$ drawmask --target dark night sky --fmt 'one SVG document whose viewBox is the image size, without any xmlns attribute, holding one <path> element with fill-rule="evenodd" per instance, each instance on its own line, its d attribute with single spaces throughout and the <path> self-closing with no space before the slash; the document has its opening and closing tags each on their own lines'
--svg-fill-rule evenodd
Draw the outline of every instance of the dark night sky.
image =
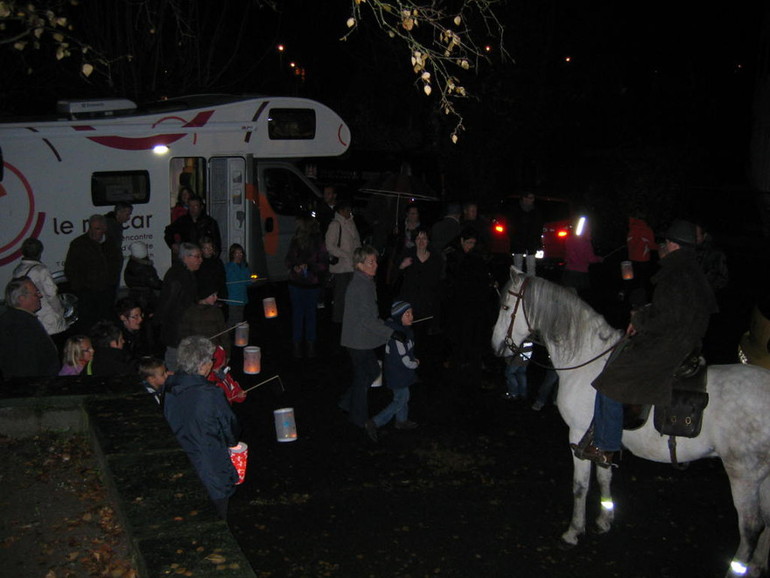
<svg viewBox="0 0 770 578">
<path fill-rule="evenodd" d="M 355 146 L 375 150 L 391 149 L 404 156 L 463 155 L 464 173 L 483 172 L 482 178 L 492 174 L 486 189 L 497 187 L 502 177 L 492 175 L 514 161 L 523 176 L 528 170 L 525 165 L 559 162 L 559 171 L 566 173 L 570 159 L 607 148 L 696 144 L 723 161 L 733 180 L 745 159 L 763 8 L 757 2 L 710 6 L 688 2 L 686 8 L 658 0 L 634 5 L 605 1 L 586 3 L 532 0 L 511 0 L 496 9 L 506 28 L 504 41 L 513 61 L 503 62 L 493 53 L 492 63 L 465 78 L 468 88 L 481 99 L 460 104 L 467 128 L 459 146 L 446 150 L 450 125 L 437 125 L 430 111 L 435 99 L 426 98 L 415 85 L 407 50 L 373 28 L 370 17 L 348 42 L 340 42 L 351 7 L 347 0 L 323 1 L 283 0 L 277 13 L 267 9 L 252 10 L 245 19 L 247 38 L 235 57 L 236 66 L 211 85 L 183 86 L 172 79 L 150 96 L 174 95 L 174 91 L 207 92 L 294 93 L 323 101 L 339 111 L 352 127 Z M 22 67 L 4 66 L 9 73 L 0 92 L 4 112 L 15 105 L 51 109 L 56 98 L 109 95 L 104 86 L 73 81 L 75 77 L 50 73 L 52 65 L 41 66 L 40 74 L 27 78 Z M 228 36 L 213 45 L 223 62 L 232 56 L 233 44 Z M 85 15 L 93 9 L 95 0 L 85 0 L 81 5 L 80 28 L 96 27 Z M 288 63 L 293 60 L 307 71 L 302 83 L 289 72 Z M 232 11 L 233 31 L 239 25 L 239 4 L 221 4 Z M 287 50 L 281 59 L 274 47 L 285 43 Z M 193 56 L 185 53 L 181 59 L 189 63 Z"/>
</svg>

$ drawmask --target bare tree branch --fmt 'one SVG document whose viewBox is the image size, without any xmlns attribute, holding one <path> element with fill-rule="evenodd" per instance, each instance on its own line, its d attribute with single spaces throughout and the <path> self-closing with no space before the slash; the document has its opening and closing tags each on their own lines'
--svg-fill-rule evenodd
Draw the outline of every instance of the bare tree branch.
<svg viewBox="0 0 770 578">
<path fill-rule="evenodd" d="M 373 18 L 378 27 L 390 37 L 399 41 L 404 45 L 416 77 L 415 82 L 429 96 L 436 91 L 439 109 L 455 118 L 456 122 L 450 137 L 456 143 L 463 128 L 463 118 L 456 106 L 457 102 L 470 96 L 461 79 L 468 70 L 477 69 L 482 60 L 488 61 L 490 46 L 482 40 L 493 38 L 497 45 L 496 50 L 501 59 L 509 58 L 503 44 L 504 27 L 493 11 L 494 5 L 501 4 L 504 0 L 464 0 L 450 4 L 448 0 L 421 1 L 417 0 L 351 0 L 352 13 L 347 22 L 349 32 L 340 40 L 345 40 L 357 29 L 359 24 L 367 15 Z"/>
</svg>

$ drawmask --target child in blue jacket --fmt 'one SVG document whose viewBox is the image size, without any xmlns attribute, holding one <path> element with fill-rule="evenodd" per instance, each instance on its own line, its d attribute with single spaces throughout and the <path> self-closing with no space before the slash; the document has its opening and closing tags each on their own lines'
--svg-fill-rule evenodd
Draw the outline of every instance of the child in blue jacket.
<svg viewBox="0 0 770 578">
<path fill-rule="evenodd" d="M 386 344 L 384 362 L 384 374 L 387 387 L 393 391 L 393 401 L 364 425 L 369 437 L 374 441 L 378 441 L 377 429 L 385 425 L 395 416 L 395 429 L 406 430 L 417 428 L 416 422 L 408 420 L 408 402 L 410 398 L 410 392 L 409 388 L 416 380 L 416 369 L 419 365 L 419 361 L 414 357 L 414 338 L 411 326 L 413 322 L 413 311 L 411 305 L 404 301 L 395 301 L 391 309 L 391 316 L 385 323 L 395 331 Z M 397 338 L 405 336 L 403 342 Z"/>
</svg>

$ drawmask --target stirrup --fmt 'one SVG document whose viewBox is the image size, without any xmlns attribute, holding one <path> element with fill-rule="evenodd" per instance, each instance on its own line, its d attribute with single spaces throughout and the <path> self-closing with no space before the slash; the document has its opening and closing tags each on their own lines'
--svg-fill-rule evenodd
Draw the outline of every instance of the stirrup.
<svg viewBox="0 0 770 578">
<path fill-rule="evenodd" d="M 573 451 L 575 456 L 579 459 L 585 459 L 585 450 L 592 444 L 594 436 L 594 421 L 592 420 L 588 428 L 581 439 L 577 444 L 570 444 L 570 446 Z"/>
</svg>

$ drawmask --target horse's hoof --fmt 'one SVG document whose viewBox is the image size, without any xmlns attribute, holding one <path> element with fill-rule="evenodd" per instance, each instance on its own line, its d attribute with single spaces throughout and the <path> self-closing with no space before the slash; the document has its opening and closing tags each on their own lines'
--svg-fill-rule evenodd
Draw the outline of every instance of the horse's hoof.
<svg viewBox="0 0 770 578">
<path fill-rule="evenodd" d="M 559 550 L 564 551 L 568 551 L 576 547 L 578 543 L 571 543 L 566 541 L 562 538 L 563 539 L 559 539 L 558 544 L 557 546 Z"/>
</svg>

